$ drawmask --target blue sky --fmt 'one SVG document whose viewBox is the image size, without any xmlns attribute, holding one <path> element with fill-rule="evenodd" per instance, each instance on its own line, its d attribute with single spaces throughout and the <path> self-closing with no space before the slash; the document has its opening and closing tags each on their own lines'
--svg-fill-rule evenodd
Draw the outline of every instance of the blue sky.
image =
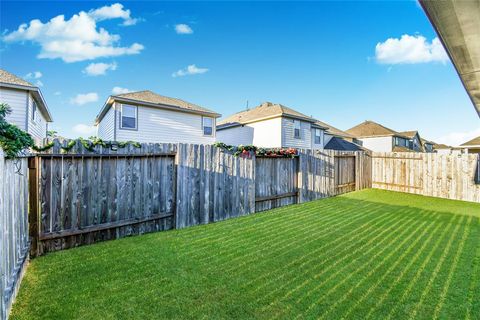
<svg viewBox="0 0 480 320">
<path fill-rule="evenodd" d="M 39 82 L 55 121 L 52 127 L 67 137 L 87 136 L 96 114 L 115 86 L 133 91 L 148 89 L 167 96 L 177 97 L 212 109 L 226 116 L 244 109 L 248 100 L 251 107 L 266 101 L 279 102 L 345 130 L 365 120 L 373 120 L 399 131 L 418 129 L 424 138 L 455 144 L 480 133 L 480 121 L 454 69 L 435 39 L 436 35 L 424 13 L 416 2 L 248 2 L 118 2 L 33 2 L 9 2 L 1 1 L 1 25 L 2 39 L 0 43 L 1 67 L 34 83 Z M 72 17 L 84 11 L 81 21 L 74 22 Z M 63 14 L 64 19 L 49 20 Z M 28 24 L 18 32 L 22 23 Z"/>
</svg>

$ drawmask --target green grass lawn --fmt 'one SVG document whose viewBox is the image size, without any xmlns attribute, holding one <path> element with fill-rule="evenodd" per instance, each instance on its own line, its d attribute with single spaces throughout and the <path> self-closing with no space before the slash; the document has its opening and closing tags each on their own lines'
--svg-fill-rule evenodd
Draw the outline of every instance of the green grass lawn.
<svg viewBox="0 0 480 320">
<path fill-rule="evenodd" d="M 211 319 L 232 318 L 287 319 L 298 318 L 407 319 L 411 318 L 478 319 L 480 314 L 480 205 L 377 190 L 366 190 L 337 197 L 278 209 L 214 224 L 123 239 L 50 254 L 31 261 L 12 312 L 12 319 L 89 319 L 200 318 Z"/>
</svg>

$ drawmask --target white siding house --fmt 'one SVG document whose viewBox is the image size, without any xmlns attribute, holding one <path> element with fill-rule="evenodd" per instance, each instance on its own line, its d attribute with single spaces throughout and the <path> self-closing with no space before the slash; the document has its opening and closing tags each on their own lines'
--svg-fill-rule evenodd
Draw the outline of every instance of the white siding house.
<svg viewBox="0 0 480 320">
<path fill-rule="evenodd" d="M 4 103 L 8 104 L 12 111 L 6 118 L 8 122 L 14 124 L 31 135 L 38 142 L 47 137 L 48 123 L 52 121 L 52 118 L 45 101 L 39 88 L 34 86 L 28 82 L 4 70 L 0 70 L 0 103 Z"/>
<path fill-rule="evenodd" d="M 216 136 L 215 123 L 220 114 L 182 100 L 159 95 L 150 91 L 141 91 L 109 97 L 96 119 L 97 136 L 103 140 L 120 141 L 134 141 L 150 143 L 184 143 L 211 144 L 215 142 Z"/>
<path fill-rule="evenodd" d="M 217 128 L 217 141 L 232 145 L 254 145 L 259 147 L 274 148 L 280 148 L 323 149 L 325 128 L 315 123 L 317 120 L 302 114 L 292 109 L 282 105 L 266 102 L 255 108 L 237 113 L 219 122 Z"/>
</svg>

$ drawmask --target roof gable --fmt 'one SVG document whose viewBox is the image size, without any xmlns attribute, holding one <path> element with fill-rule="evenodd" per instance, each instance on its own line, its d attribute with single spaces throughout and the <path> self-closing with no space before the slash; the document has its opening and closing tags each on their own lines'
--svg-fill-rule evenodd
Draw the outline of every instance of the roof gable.
<svg viewBox="0 0 480 320">
<path fill-rule="evenodd" d="M 472 139 L 460 145 L 463 146 L 475 146 L 480 145 L 480 136 L 477 137 Z"/>
<path fill-rule="evenodd" d="M 113 100 L 125 99 L 132 100 L 136 101 L 140 103 L 145 103 L 157 105 L 163 105 L 175 107 L 187 111 L 205 113 L 209 113 L 213 115 L 220 115 L 213 111 L 208 109 L 186 101 L 177 98 L 173 98 L 161 95 L 148 90 L 141 91 L 128 93 L 112 96 Z"/>
<path fill-rule="evenodd" d="M 218 125 L 226 127 L 228 126 L 244 124 L 281 116 L 289 117 L 303 120 L 311 122 L 316 122 L 316 120 L 308 116 L 288 107 L 280 104 L 274 104 L 270 102 L 265 102 L 260 105 L 252 109 L 242 111 L 234 114 L 218 122 Z"/>
<path fill-rule="evenodd" d="M 391 129 L 377 123 L 373 121 L 366 121 L 345 131 L 348 132 L 347 133 L 354 136 L 358 138 L 366 137 L 385 136 L 401 135 L 397 132 Z"/>
</svg>

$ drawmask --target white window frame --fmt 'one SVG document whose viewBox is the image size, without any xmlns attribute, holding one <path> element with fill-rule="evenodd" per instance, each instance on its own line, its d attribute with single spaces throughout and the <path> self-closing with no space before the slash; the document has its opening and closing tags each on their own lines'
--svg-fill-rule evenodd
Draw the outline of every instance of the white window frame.
<svg viewBox="0 0 480 320">
<path fill-rule="evenodd" d="M 123 130 L 129 130 L 138 131 L 138 106 L 134 105 L 126 104 L 120 104 L 120 124 L 119 128 Z M 135 128 L 124 127 L 123 124 L 123 107 L 125 106 L 135 108 Z"/>
<path fill-rule="evenodd" d="M 214 135 L 215 123 L 215 119 L 213 117 L 203 116 L 202 117 L 202 132 L 203 136 L 208 136 L 213 137 Z M 205 128 L 209 126 L 205 126 L 205 119 L 211 119 L 211 134 L 205 134 Z"/>
<path fill-rule="evenodd" d="M 314 144 L 317 144 L 319 145 L 322 144 L 322 130 L 318 128 L 314 128 Z M 317 138 L 318 136 L 318 141 L 319 139 L 318 143 L 317 142 Z M 318 131 L 318 135 L 317 137 L 317 133 Z"/>
<path fill-rule="evenodd" d="M 301 139 L 301 121 L 299 120 L 294 119 L 293 122 L 293 135 L 295 139 Z M 296 130 L 298 130 L 298 135 L 296 134 Z M 298 127 L 297 129 L 297 125 L 298 123 Z"/>
<path fill-rule="evenodd" d="M 36 119 L 36 114 L 38 106 L 37 105 L 36 101 L 32 99 L 32 113 L 31 117 L 32 121 L 35 121 Z"/>
</svg>

